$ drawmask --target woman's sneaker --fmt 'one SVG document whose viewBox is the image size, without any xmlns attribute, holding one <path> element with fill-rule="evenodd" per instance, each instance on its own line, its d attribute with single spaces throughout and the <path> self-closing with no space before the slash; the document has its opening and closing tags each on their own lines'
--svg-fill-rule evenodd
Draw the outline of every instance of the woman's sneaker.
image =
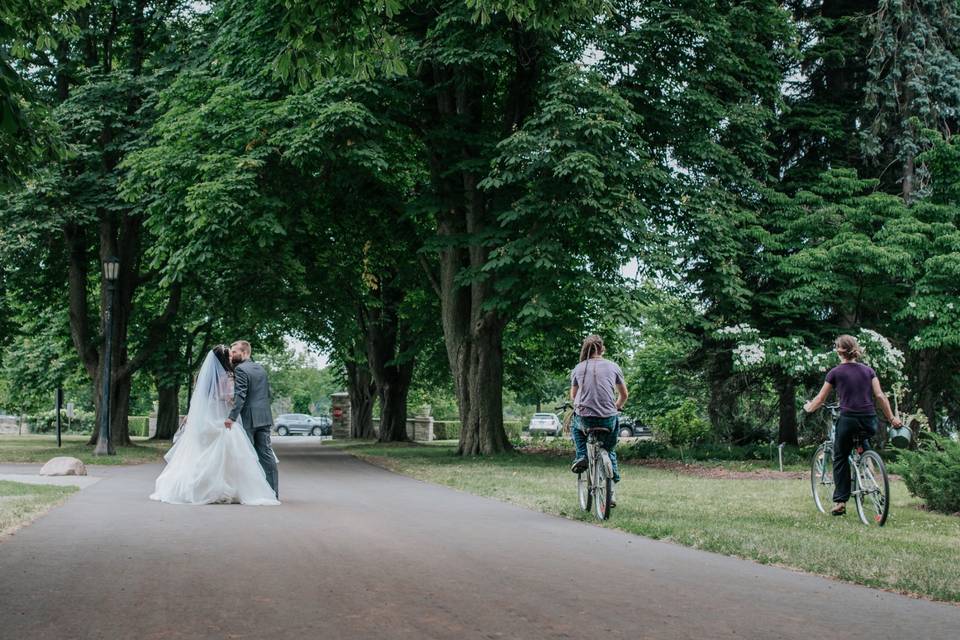
<svg viewBox="0 0 960 640">
<path fill-rule="evenodd" d="M 573 463 L 571 467 L 571 471 L 578 474 L 586 470 L 588 466 L 588 462 L 586 458 L 577 458 Z"/>
<path fill-rule="evenodd" d="M 611 489 L 610 500 L 610 506 L 614 508 L 617 504 L 616 493 L 616 487 L 614 484 Z"/>
</svg>

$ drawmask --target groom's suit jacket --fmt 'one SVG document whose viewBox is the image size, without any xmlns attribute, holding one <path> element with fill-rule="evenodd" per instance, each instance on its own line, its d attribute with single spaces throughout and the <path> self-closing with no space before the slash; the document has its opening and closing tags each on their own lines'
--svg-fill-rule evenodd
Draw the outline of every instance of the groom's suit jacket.
<svg viewBox="0 0 960 640">
<path fill-rule="evenodd" d="M 272 426 L 273 422 L 271 408 L 271 394 L 266 372 L 261 365 L 251 360 L 246 360 L 235 367 L 235 384 L 234 405 L 229 416 L 234 421 L 241 416 L 243 426 L 247 431 L 252 431 L 258 428 Z"/>
</svg>

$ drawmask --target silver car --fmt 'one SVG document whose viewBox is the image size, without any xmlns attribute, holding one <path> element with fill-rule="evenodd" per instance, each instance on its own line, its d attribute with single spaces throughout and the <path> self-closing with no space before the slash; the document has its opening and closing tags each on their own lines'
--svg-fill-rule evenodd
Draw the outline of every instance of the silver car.
<svg viewBox="0 0 960 640">
<path fill-rule="evenodd" d="M 562 431 L 562 423 L 556 414 L 550 413 L 535 413 L 531 419 L 528 428 L 532 435 L 538 433 L 546 435 L 560 435 Z"/>
<path fill-rule="evenodd" d="M 304 414 L 282 414 L 276 419 L 275 424 L 277 435 L 282 436 L 293 434 L 320 436 L 330 435 L 332 430 L 329 418 L 321 417 L 315 417 Z"/>
</svg>

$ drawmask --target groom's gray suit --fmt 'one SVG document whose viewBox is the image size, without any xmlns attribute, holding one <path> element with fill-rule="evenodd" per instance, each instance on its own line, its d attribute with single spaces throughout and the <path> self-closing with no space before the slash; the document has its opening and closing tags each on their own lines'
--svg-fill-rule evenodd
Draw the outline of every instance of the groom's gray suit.
<svg viewBox="0 0 960 640">
<path fill-rule="evenodd" d="M 234 405 L 228 418 L 235 421 L 239 415 L 242 420 L 243 427 L 251 439 L 268 482 L 278 496 L 278 471 L 271 445 L 270 435 L 273 424 L 271 408 L 271 394 L 266 372 L 260 364 L 248 359 L 235 367 L 235 390 Z"/>
</svg>

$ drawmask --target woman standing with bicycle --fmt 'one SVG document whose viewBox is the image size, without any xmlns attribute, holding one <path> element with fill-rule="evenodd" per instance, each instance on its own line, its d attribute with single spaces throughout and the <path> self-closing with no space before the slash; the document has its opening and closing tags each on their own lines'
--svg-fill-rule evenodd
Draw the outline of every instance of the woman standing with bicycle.
<svg viewBox="0 0 960 640">
<path fill-rule="evenodd" d="M 835 349 L 842 363 L 830 370 L 818 395 L 803 406 L 807 413 L 813 413 L 824 404 L 832 390 L 836 387 L 841 412 L 836 426 L 835 441 L 833 451 L 834 504 L 831 515 L 844 515 L 851 491 L 851 474 L 848 461 L 856 438 L 859 434 L 865 440 L 875 435 L 877 430 L 877 419 L 874 398 L 880 406 L 887 420 L 896 428 L 903 424 L 893 413 L 874 370 L 858 361 L 863 355 L 857 339 L 849 335 L 840 335 L 835 342 Z"/>
<path fill-rule="evenodd" d="M 615 363 L 604 358 L 605 350 L 601 336 L 591 335 L 583 341 L 578 365 L 571 372 L 570 398 L 574 406 L 574 426 L 571 430 L 576 449 L 576 457 L 571 468 L 574 473 L 579 473 L 587 468 L 587 446 L 585 429 L 592 428 L 609 429 L 608 433 L 603 439 L 602 445 L 609 453 L 613 469 L 613 482 L 618 483 L 620 479 L 616 455 L 614 451 L 618 437 L 618 414 L 627 400 L 628 394 L 621 368 Z M 615 506 L 615 491 L 611 491 L 611 506 Z"/>
</svg>

